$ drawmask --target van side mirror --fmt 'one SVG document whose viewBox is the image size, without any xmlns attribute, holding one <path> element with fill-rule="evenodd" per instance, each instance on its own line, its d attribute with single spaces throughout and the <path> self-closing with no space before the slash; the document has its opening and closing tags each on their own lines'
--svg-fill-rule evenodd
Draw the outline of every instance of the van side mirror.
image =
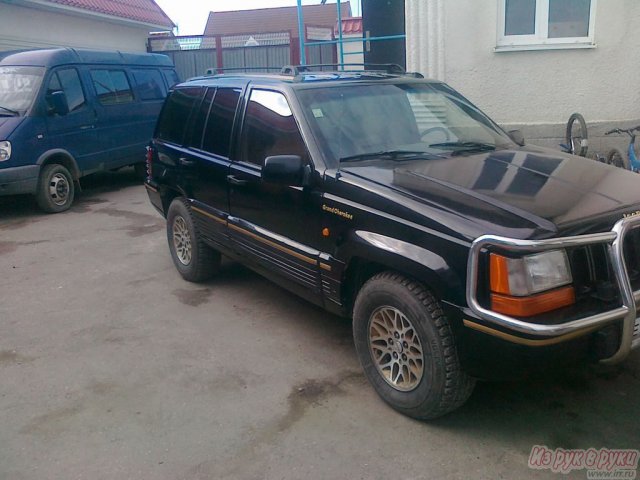
<svg viewBox="0 0 640 480">
<path fill-rule="evenodd" d="M 63 91 L 57 91 L 52 93 L 49 97 L 52 108 L 52 112 L 61 116 L 66 116 L 69 112 L 69 108 L 66 96 Z"/>
<path fill-rule="evenodd" d="M 525 146 L 525 141 L 524 134 L 519 130 L 513 130 L 508 132 L 509 135 L 512 140 L 517 144 L 521 146 Z"/>
<path fill-rule="evenodd" d="M 290 186 L 304 186 L 308 185 L 311 171 L 309 164 L 297 155 L 278 155 L 267 157 L 265 160 L 261 176 L 263 181 L 274 184 Z"/>
</svg>

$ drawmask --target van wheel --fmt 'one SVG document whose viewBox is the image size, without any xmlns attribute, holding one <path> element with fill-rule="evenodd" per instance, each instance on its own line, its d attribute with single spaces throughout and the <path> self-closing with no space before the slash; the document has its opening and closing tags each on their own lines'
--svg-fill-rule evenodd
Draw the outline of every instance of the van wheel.
<svg viewBox="0 0 640 480">
<path fill-rule="evenodd" d="M 468 399 L 476 382 L 461 370 L 454 339 L 450 326 L 437 300 L 423 285 L 390 271 L 376 275 L 364 284 L 356 299 L 353 318 L 353 334 L 358 357 L 368 379 L 376 391 L 390 406 L 404 414 L 417 419 L 433 419 L 444 415 L 458 408 Z"/>
<path fill-rule="evenodd" d="M 169 207 L 167 215 L 167 237 L 172 258 L 177 269 L 184 279 L 191 282 L 202 282 L 212 277 L 219 269 L 221 261 L 221 255 L 203 242 L 199 236 L 188 206 L 184 199 L 178 198 L 173 200 Z"/>
<path fill-rule="evenodd" d="M 67 210 L 74 201 L 75 187 L 72 175 L 67 168 L 59 164 L 50 164 L 43 167 L 40 174 L 36 195 L 36 199 L 39 206 L 43 211 L 50 213 L 58 213 Z"/>
</svg>

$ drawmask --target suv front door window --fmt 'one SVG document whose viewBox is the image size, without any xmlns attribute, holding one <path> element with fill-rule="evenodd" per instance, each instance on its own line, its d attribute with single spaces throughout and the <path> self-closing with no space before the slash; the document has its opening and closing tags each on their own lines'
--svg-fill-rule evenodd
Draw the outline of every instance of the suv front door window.
<svg viewBox="0 0 640 480">
<path fill-rule="evenodd" d="M 279 274 L 289 286 L 301 295 L 316 302 L 321 298 L 318 272 L 319 246 L 322 240 L 320 224 L 321 196 L 309 188 L 275 185 L 261 180 L 261 171 L 266 157 L 280 155 L 297 155 L 309 162 L 309 155 L 294 114 L 287 99 L 282 93 L 263 89 L 252 89 L 247 103 L 239 145 L 240 161 L 232 163 L 230 179 L 230 234 L 235 240 L 234 244 L 247 256 L 270 270 Z"/>
</svg>

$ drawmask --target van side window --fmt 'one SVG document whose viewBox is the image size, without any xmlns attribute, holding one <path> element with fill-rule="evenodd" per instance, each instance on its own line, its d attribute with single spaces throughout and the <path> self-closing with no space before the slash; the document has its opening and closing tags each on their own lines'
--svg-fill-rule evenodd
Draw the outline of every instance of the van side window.
<svg viewBox="0 0 640 480">
<path fill-rule="evenodd" d="M 69 112 L 77 111 L 85 105 L 85 98 L 80 79 L 77 70 L 72 68 L 55 71 L 52 75 L 46 93 L 47 108 L 51 109 L 52 105 L 50 101 L 51 94 L 58 91 L 64 91 L 69 108 Z"/>
<path fill-rule="evenodd" d="M 201 148 L 202 144 L 203 133 L 216 89 L 214 88 L 209 88 L 206 93 L 204 98 L 199 107 L 194 113 L 194 121 L 193 126 L 191 129 L 191 139 L 187 138 L 185 144 L 192 147 L 199 149 Z"/>
<path fill-rule="evenodd" d="M 169 70 L 163 70 L 163 75 L 167 84 L 168 88 L 171 88 L 180 82 L 177 74 L 174 70 L 167 71 Z"/>
<path fill-rule="evenodd" d="M 133 94 L 126 73 L 122 70 L 91 70 L 91 75 L 98 99 L 102 105 L 111 105 L 129 103 L 133 101 Z"/>
<path fill-rule="evenodd" d="M 203 144 L 203 150 L 228 158 L 230 154 L 230 148 L 231 136 L 236 110 L 239 102 L 241 90 L 232 88 L 219 88 L 216 93 L 206 127 Z"/>
<path fill-rule="evenodd" d="M 203 91 L 203 87 L 188 87 L 174 90 L 169 96 L 161 112 L 156 131 L 156 137 L 181 146 L 183 142 L 185 130 L 189 122 L 191 111 L 196 101 L 201 98 Z"/>
<path fill-rule="evenodd" d="M 245 116 L 241 144 L 243 146 L 241 160 L 263 166 L 266 157 L 277 155 L 298 155 L 304 158 L 308 158 L 307 150 L 296 122 L 285 96 L 278 92 L 254 89 L 252 92 Z"/>
<path fill-rule="evenodd" d="M 141 101 L 154 100 L 160 100 L 164 98 L 166 94 L 162 77 L 158 70 L 131 70 L 136 83 L 136 92 Z"/>
</svg>

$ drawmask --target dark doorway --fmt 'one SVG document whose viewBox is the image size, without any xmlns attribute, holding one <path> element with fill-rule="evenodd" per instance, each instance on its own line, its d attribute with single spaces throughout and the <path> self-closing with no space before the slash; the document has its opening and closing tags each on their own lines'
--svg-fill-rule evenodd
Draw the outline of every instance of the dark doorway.
<svg viewBox="0 0 640 480">
<path fill-rule="evenodd" d="M 362 0 L 363 24 L 364 36 L 375 37 L 405 34 L 405 0 Z M 374 41 L 365 43 L 364 63 L 396 63 L 406 68 L 406 43 L 404 38 L 398 40 Z"/>
</svg>

